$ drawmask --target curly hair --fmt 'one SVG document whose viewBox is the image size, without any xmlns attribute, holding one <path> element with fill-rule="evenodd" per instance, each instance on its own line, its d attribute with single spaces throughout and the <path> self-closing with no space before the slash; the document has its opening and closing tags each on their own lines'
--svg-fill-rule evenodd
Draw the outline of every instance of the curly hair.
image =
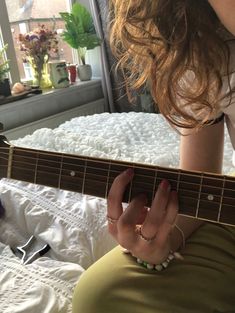
<svg viewBox="0 0 235 313">
<path fill-rule="evenodd" d="M 221 99 L 221 91 L 224 79 L 228 80 L 230 91 L 226 96 L 230 95 L 230 103 L 233 90 L 229 83 L 229 76 L 232 72 L 229 68 L 230 56 L 229 40 L 224 39 L 226 32 L 207 0 L 110 0 L 110 6 L 112 19 L 110 23 L 110 43 L 112 51 L 118 60 L 117 66 L 122 70 L 128 90 L 138 89 L 147 83 L 150 87 L 151 94 L 160 111 L 170 123 L 177 127 L 194 128 L 200 128 L 207 122 L 215 119 L 219 109 L 219 103 Z"/>
</svg>

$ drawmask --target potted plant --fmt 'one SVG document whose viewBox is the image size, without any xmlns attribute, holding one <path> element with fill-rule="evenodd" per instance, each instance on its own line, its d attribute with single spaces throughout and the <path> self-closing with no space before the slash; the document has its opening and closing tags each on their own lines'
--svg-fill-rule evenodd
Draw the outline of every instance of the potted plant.
<svg viewBox="0 0 235 313">
<path fill-rule="evenodd" d="M 65 29 L 62 35 L 62 39 L 66 42 L 73 48 L 77 50 L 79 58 L 82 64 L 78 66 L 78 75 L 81 80 L 90 80 L 92 76 L 91 65 L 87 64 L 85 58 L 87 50 L 91 50 L 100 45 L 101 40 L 96 34 L 94 25 L 92 17 L 89 11 L 82 5 L 78 3 L 74 3 L 72 7 L 71 13 L 65 12 L 60 12 L 61 17 L 65 23 Z"/>
<path fill-rule="evenodd" d="M 9 78 L 8 79 L 7 74 L 9 71 L 9 59 L 8 61 L 5 57 L 5 53 L 8 46 L 9 45 L 5 45 L 1 50 L 0 48 L 0 95 L 6 97 L 11 95 L 11 92 Z"/>
</svg>

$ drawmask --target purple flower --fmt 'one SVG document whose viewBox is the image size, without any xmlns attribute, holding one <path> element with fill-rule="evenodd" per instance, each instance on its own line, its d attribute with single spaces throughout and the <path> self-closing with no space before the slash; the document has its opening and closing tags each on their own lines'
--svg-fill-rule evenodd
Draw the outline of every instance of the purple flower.
<svg viewBox="0 0 235 313">
<path fill-rule="evenodd" d="M 39 39 L 37 35 L 33 34 L 34 35 L 30 35 L 29 40 L 32 41 L 36 39 L 37 41 Z"/>
<path fill-rule="evenodd" d="M 47 38 L 44 34 L 40 36 L 40 40 L 41 42 L 45 42 L 47 39 Z"/>
</svg>

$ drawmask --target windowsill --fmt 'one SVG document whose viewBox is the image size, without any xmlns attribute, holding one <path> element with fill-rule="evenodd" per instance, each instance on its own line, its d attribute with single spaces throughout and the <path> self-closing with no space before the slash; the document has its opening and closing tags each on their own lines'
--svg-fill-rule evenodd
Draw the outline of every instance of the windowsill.
<svg viewBox="0 0 235 313">
<path fill-rule="evenodd" d="M 43 90 L 41 94 L 36 95 L 28 95 L 26 98 L 10 102 L 6 104 L 0 105 L 0 110 L 2 106 L 17 106 L 21 104 L 29 102 L 38 101 L 39 99 L 43 99 L 45 101 L 51 97 L 52 96 L 58 97 L 59 95 L 63 96 L 64 95 L 68 95 L 73 92 L 74 92 L 75 88 L 77 90 L 83 91 L 87 89 L 90 89 L 90 87 L 100 86 L 102 80 L 98 79 L 93 79 L 89 81 L 83 81 L 85 82 L 78 81 L 68 87 L 55 89 L 54 88 Z"/>
<path fill-rule="evenodd" d="M 86 81 L 76 81 L 73 85 L 72 83 L 69 87 L 54 89 L 56 88 L 52 88 L 44 90 L 43 91 L 41 95 L 37 95 L 40 96 L 46 96 L 50 94 L 60 93 L 61 94 L 69 93 L 71 89 L 76 88 L 82 89 L 81 90 L 90 86 L 95 86 L 96 84 L 100 85 L 100 83 L 101 79 L 97 78 L 93 78 L 92 80 Z"/>
<path fill-rule="evenodd" d="M 49 116 L 55 114 L 74 108 L 99 99 L 103 98 L 101 79 L 91 79 L 93 80 L 82 82 L 78 82 L 66 88 L 48 90 L 38 95 L 33 95 L 26 98 L 5 104 L 0 105 L 0 121 L 4 126 L 4 130 L 8 130 Z"/>
</svg>

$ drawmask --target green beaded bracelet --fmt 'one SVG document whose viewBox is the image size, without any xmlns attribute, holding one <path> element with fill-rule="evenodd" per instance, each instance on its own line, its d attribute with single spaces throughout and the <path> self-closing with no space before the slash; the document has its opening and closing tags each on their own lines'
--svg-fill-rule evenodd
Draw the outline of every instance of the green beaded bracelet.
<svg viewBox="0 0 235 313">
<path fill-rule="evenodd" d="M 141 258 L 136 258 L 136 257 L 132 255 L 130 251 L 126 249 L 123 249 L 123 252 L 127 254 L 130 254 L 136 259 L 137 263 L 146 268 L 150 270 L 162 271 L 163 270 L 167 268 L 170 262 L 174 259 L 183 259 L 182 255 L 178 252 L 176 252 L 170 251 L 169 255 L 168 256 L 165 261 L 164 261 L 159 264 L 151 264 L 147 262 L 140 259 Z"/>
</svg>

